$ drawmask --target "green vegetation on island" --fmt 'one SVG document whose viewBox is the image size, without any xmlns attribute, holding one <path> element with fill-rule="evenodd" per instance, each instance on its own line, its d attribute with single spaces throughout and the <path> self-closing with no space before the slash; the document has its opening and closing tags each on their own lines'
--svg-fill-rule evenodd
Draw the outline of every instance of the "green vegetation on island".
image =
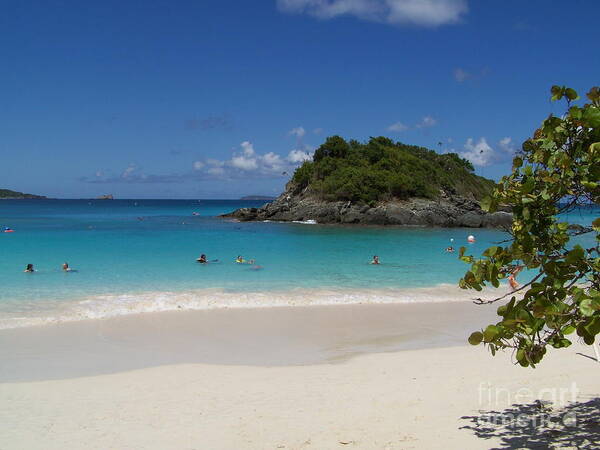
<svg viewBox="0 0 600 450">
<path fill-rule="evenodd" d="M 313 161 L 305 161 L 295 172 L 291 181 L 296 185 L 296 193 L 308 188 L 311 194 L 328 201 L 345 201 L 371 203 L 396 199 L 408 199 L 414 197 L 433 199 L 440 197 L 442 191 L 447 194 L 455 194 L 468 198 L 480 199 L 491 192 L 496 183 L 475 174 L 472 164 L 455 153 L 440 154 L 426 148 L 395 142 L 385 137 L 374 137 L 364 144 L 355 140 L 346 141 L 341 136 L 330 136 L 314 153 Z"/>
<path fill-rule="evenodd" d="M 47 197 L 31 194 L 30 194 L 14 191 L 7 189 L 0 189 L 0 199 L 38 199 L 45 198 Z"/>
</svg>

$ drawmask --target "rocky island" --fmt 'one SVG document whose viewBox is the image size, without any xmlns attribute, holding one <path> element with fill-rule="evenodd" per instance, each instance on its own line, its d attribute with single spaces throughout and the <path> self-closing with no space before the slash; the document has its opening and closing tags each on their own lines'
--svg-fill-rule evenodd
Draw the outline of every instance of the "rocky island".
<svg viewBox="0 0 600 450">
<path fill-rule="evenodd" d="M 24 193 L 7 189 L 0 189 L 0 199 L 43 199 L 47 197 L 41 196 L 37 195 Z"/>
<path fill-rule="evenodd" d="M 258 208 L 242 208 L 222 216 L 243 221 L 314 221 L 321 223 L 457 227 L 505 227 L 510 225 L 513 216 L 508 212 L 502 211 L 491 214 L 483 211 L 479 202 L 485 195 L 489 194 L 495 185 L 494 181 L 476 175 L 472 164 L 455 153 L 439 154 L 426 148 L 396 143 L 385 137 L 372 138 L 365 143 L 334 136 L 329 138 L 316 150 L 312 161 L 306 161 L 297 169 L 281 195 L 272 202 Z"/>
</svg>

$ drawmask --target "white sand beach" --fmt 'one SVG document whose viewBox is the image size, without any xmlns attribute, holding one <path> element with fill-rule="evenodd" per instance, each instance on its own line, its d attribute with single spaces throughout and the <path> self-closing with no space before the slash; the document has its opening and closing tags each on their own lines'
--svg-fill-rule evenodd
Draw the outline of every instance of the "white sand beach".
<svg viewBox="0 0 600 450">
<path fill-rule="evenodd" d="M 512 448 L 553 445 L 584 448 L 600 438 L 597 420 L 600 365 L 593 360 L 593 349 L 577 344 L 566 350 L 552 351 L 535 371 L 515 366 L 507 353 L 492 358 L 484 349 L 463 344 L 468 332 L 457 330 L 483 324 L 494 314 L 470 304 L 436 304 L 428 305 L 367 305 L 360 307 L 282 308 L 258 312 L 252 310 L 167 313 L 130 317 L 116 321 L 85 321 L 75 325 L 8 330 L 0 334 L 0 347 L 10 364 L 24 363 L 12 372 L 4 366 L 0 395 L 0 449 L 64 449 L 69 448 L 118 449 L 359 449 Z M 523 406 L 519 411 L 523 426 L 515 426 L 510 414 L 513 403 L 531 405 L 536 399 L 553 400 L 552 406 Z M 508 426 L 490 426 L 481 416 L 491 409 L 503 414 L 498 418 Z M 536 427 L 526 420 L 534 420 L 541 412 L 559 420 Z M 444 340 L 426 339 L 424 330 L 439 330 L 451 347 L 443 345 Z M 200 349 L 211 347 L 220 351 L 191 354 L 193 346 L 177 347 L 194 340 Z M 578 402 L 568 417 L 578 419 L 577 425 L 561 419 L 572 401 Z M 229 333 L 215 334 L 203 329 L 210 321 L 214 330 L 227 326 Z M 138 352 L 144 354 L 129 366 L 122 361 Z M 162 328 L 164 339 L 152 338 L 150 330 Z M 115 359 L 113 370 L 109 370 L 111 353 Z M 86 358 L 80 351 L 85 346 L 90 351 Z M 168 359 L 169 350 L 178 357 Z"/>
</svg>

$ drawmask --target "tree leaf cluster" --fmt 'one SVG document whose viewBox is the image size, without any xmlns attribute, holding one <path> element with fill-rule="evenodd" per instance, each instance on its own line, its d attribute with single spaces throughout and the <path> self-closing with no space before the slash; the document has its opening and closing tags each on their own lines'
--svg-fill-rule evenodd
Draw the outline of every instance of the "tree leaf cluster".
<svg viewBox="0 0 600 450">
<path fill-rule="evenodd" d="M 560 219 L 560 213 L 600 204 L 600 89 L 594 86 L 586 95 L 588 102 L 579 107 L 572 103 L 580 98 L 574 89 L 563 86 L 552 86 L 552 100 L 566 100 L 567 108 L 563 117 L 549 116 L 522 146 L 522 150 L 513 160 L 512 173 L 499 182 L 491 196 L 482 201 L 482 207 L 492 213 L 500 207 L 511 207 L 513 218 L 509 245 L 489 247 L 479 259 L 465 254 L 465 247 L 461 248 L 459 257 L 471 266 L 459 283 L 462 288 L 481 290 L 486 284 L 496 287 L 520 265 L 534 273 L 533 279 L 517 289 L 513 293 L 490 300 L 478 299 L 477 303 L 492 303 L 511 298 L 496 311 L 502 320 L 470 335 L 468 340 L 472 345 L 485 344 L 494 355 L 500 349 L 514 349 L 516 360 L 521 366 L 536 366 L 544 357 L 547 347 L 562 348 L 570 346 L 574 335 L 579 336 L 586 344 L 593 344 L 600 330 L 600 217 L 594 220 L 592 226 L 578 233 L 595 233 L 594 245 L 585 248 L 572 242 L 573 232 L 568 224 Z"/>
</svg>

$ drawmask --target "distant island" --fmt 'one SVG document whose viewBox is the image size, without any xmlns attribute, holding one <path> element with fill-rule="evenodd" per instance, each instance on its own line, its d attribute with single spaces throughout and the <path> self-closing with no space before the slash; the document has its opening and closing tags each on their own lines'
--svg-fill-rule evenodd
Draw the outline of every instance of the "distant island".
<svg viewBox="0 0 600 450">
<path fill-rule="evenodd" d="M 96 199 L 103 200 L 113 200 L 114 198 L 112 194 L 105 194 L 107 195 L 102 195 L 96 198 Z"/>
<path fill-rule="evenodd" d="M 264 200 L 265 201 L 271 201 L 276 199 L 276 197 L 271 196 L 251 195 L 249 196 L 245 196 L 240 198 L 240 200 L 255 200 L 260 201 Z"/>
<path fill-rule="evenodd" d="M 508 212 L 485 213 L 478 202 L 494 188 L 495 182 L 475 174 L 473 164 L 455 153 L 440 154 L 427 148 L 395 142 L 385 137 L 375 137 L 364 143 L 353 140 L 347 141 L 339 136 L 331 136 L 315 152 L 312 161 L 306 161 L 296 170 L 284 191 L 276 200 L 259 208 L 242 208 L 223 216 L 244 221 L 300 221 L 313 220 L 320 223 L 399 225 L 454 227 L 501 227 L 510 225 L 513 216 Z"/>
<path fill-rule="evenodd" d="M 14 191 L 7 189 L 0 189 L 0 199 L 43 199 L 47 197 L 42 196 Z"/>
</svg>

